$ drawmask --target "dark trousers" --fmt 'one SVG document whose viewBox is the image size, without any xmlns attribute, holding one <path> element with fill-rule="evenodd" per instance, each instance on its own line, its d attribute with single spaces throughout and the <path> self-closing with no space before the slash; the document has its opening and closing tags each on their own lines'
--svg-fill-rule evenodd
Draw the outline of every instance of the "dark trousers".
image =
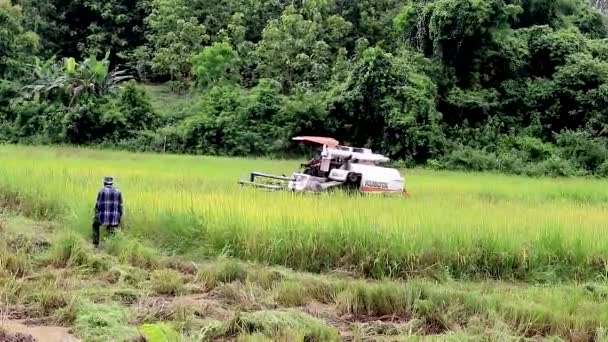
<svg viewBox="0 0 608 342">
<path fill-rule="evenodd" d="M 96 217 L 95 216 L 92 227 L 93 231 L 92 237 L 93 239 L 93 243 L 94 247 L 99 245 L 100 235 L 100 228 L 102 225 L 98 218 Z M 108 225 L 107 228 L 109 235 L 113 235 L 117 227 L 116 225 Z"/>
</svg>

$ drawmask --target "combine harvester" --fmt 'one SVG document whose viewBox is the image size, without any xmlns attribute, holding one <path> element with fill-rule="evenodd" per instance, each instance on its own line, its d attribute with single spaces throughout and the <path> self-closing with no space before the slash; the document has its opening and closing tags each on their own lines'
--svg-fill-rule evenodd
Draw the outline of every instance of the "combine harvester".
<svg viewBox="0 0 608 342">
<path fill-rule="evenodd" d="M 302 164 L 303 171 L 293 173 L 291 177 L 274 175 L 257 172 L 252 172 L 248 181 L 238 181 L 241 185 L 273 190 L 288 190 L 296 192 L 321 192 L 337 188 L 355 189 L 363 193 L 392 194 L 406 194 L 404 179 L 397 169 L 380 166 L 390 159 L 380 154 L 373 153 L 370 149 L 341 146 L 338 141 L 331 138 L 306 136 L 293 138 L 293 140 L 322 146 L 320 154 L 306 164 Z"/>
</svg>

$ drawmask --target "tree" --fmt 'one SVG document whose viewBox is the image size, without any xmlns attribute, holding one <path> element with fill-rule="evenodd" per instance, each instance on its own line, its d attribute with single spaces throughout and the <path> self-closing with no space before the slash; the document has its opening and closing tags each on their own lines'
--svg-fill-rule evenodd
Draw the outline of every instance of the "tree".
<svg viewBox="0 0 608 342">
<path fill-rule="evenodd" d="M 13 79 L 23 75 L 27 63 L 33 61 L 33 57 L 38 47 L 39 41 L 38 36 L 34 33 L 25 29 L 23 25 L 23 17 L 21 7 L 12 5 L 9 0 L 0 0 L 0 79 Z"/>
<path fill-rule="evenodd" d="M 533 75 L 544 77 L 550 77 L 558 67 L 564 64 L 569 56 L 576 53 L 587 51 L 587 41 L 583 35 L 575 28 L 562 29 L 555 31 L 545 26 L 546 27 L 531 27 L 528 42 L 531 59 L 530 64 L 530 69 Z"/>
<path fill-rule="evenodd" d="M 63 0 L 23 0 L 24 8 L 27 15 L 27 27 L 42 36 L 43 50 L 45 58 L 54 55 L 79 59 L 93 54 L 100 55 L 106 51 L 111 50 L 110 61 L 112 65 L 125 63 L 129 53 L 138 46 L 144 43 L 145 36 L 143 20 L 150 14 L 150 0 L 110 0 L 106 1 L 92 0 L 67 1 Z"/>
<path fill-rule="evenodd" d="M 441 114 L 436 110 L 437 88 L 433 81 L 425 74 L 432 69 L 431 62 L 410 50 L 400 51 L 396 56 L 376 47 L 365 50 L 362 57 L 354 67 L 346 83 L 337 87 L 330 113 L 338 118 L 338 133 L 340 138 L 358 146 L 366 146 L 386 152 L 392 157 L 411 159 L 421 163 L 442 151 L 445 138 L 440 126 Z"/>
<path fill-rule="evenodd" d="M 192 62 L 193 66 L 193 71 L 197 79 L 197 83 L 202 86 L 216 84 L 222 80 L 234 80 L 238 79 L 238 73 L 239 69 L 237 53 L 233 49 L 229 43 L 214 43 L 212 46 L 206 47 L 200 53 L 195 55 Z"/>
<path fill-rule="evenodd" d="M 395 22 L 398 29 L 409 39 L 411 44 L 415 46 L 429 57 L 434 56 L 441 59 L 444 64 L 454 69 L 458 84 L 465 87 L 478 85 L 483 81 L 480 77 L 480 72 L 483 67 L 482 60 L 488 55 L 487 47 L 491 47 L 497 39 L 510 34 L 509 22 L 522 12 L 522 8 L 515 5 L 506 5 L 503 0 L 439 0 L 428 4 L 424 3 L 409 4 L 405 6 Z"/>
<path fill-rule="evenodd" d="M 565 129 L 576 130 L 582 128 L 587 128 L 596 135 L 608 136 L 608 117 L 607 113 L 608 103 L 608 62 L 598 60 L 587 54 L 579 53 L 570 56 L 565 64 L 558 69 L 554 76 L 556 87 L 556 97 L 561 107 L 556 117 L 549 118 L 551 123 L 547 123 L 553 132 L 559 132 Z"/>
<path fill-rule="evenodd" d="M 288 93 L 292 88 L 305 84 L 315 87 L 319 86 L 329 79 L 332 65 L 335 57 L 340 47 L 340 41 L 350 30 L 351 25 L 342 18 L 337 16 L 323 18 L 319 12 L 313 11 L 309 20 L 294 7 L 288 7 L 279 19 L 271 20 L 263 32 L 263 38 L 257 46 L 256 52 L 259 62 L 257 70 L 262 78 L 272 78 L 280 82 L 284 93 Z"/>
<path fill-rule="evenodd" d="M 149 30 L 148 38 L 152 57 L 152 69 L 156 72 L 169 77 L 172 81 L 176 80 L 183 82 L 189 81 L 191 77 L 191 65 L 192 55 L 202 49 L 203 45 L 208 39 L 205 27 L 199 23 L 197 18 L 190 15 L 188 7 L 183 0 L 154 0 L 152 13 L 146 20 Z"/>
</svg>

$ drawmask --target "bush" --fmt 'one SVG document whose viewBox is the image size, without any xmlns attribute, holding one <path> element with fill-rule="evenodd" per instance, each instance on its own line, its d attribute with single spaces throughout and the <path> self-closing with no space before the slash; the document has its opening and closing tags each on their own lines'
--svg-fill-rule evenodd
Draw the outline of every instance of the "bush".
<svg viewBox="0 0 608 342">
<path fill-rule="evenodd" d="M 464 170 L 481 171 L 498 170 L 500 164 L 498 159 L 495 154 L 482 151 L 467 147 L 456 150 L 447 155 L 442 161 L 443 165 L 450 169 Z"/>
<path fill-rule="evenodd" d="M 554 153 L 554 148 L 551 144 L 543 142 L 541 139 L 528 136 L 516 136 L 504 138 L 498 149 L 508 152 L 513 152 L 522 156 L 526 162 L 538 162 L 543 161 L 551 157 Z"/>
<path fill-rule="evenodd" d="M 608 160 L 606 160 L 598 167 L 596 171 L 596 175 L 600 177 L 608 177 Z"/>
<path fill-rule="evenodd" d="M 121 91 L 118 103 L 118 107 L 122 116 L 124 125 L 122 134 L 120 134 L 121 137 L 130 136 L 131 133 L 135 131 L 152 130 L 158 126 L 159 118 L 153 109 L 148 96 L 145 90 L 139 88 L 134 81 L 132 81 L 127 83 Z"/>
<path fill-rule="evenodd" d="M 602 164 L 608 160 L 608 142 L 600 138 L 593 137 L 589 132 L 583 131 L 566 131 L 557 135 L 556 140 L 562 157 L 572 161 L 582 168 L 591 172 L 595 172 Z"/>
<path fill-rule="evenodd" d="M 563 159 L 557 156 L 553 156 L 547 160 L 536 164 L 530 164 L 526 170 L 526 174 L 533 176 L 546 176 L 561 177 L 581 175 L 585 172 L 579 169 L 570 161 Z"/>
<path fill-rule="evenodd" d="M 508 173 L 521 174 L 525 173 L 527 163 L 518 153 L 500 152 L 497 158 L 499 164 L 498 169 L 501 172 Z"/>
</svg>

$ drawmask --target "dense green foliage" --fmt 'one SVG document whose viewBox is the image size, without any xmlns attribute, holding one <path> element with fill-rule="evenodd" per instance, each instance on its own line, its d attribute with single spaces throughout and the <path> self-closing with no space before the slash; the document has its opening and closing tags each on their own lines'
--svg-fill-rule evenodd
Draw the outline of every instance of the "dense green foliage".
<svg viewBox="0 0 608 342">
<path fill-rule="evenodd" d="M 175 0 L 50 1 L 22 0 L 16 5 L 0 0 L 0 140 L 16 142 L 102 144 L 134 149 L 229 155 L 259 155 L 292 153 L 298 151 L 288 138 L 298 134 L 331 135 L 349 144 L 372 147 L 408 164 L 427 164 L 434 167 L 501 171 L 537 175 L 608 174 L 608 25 L 600 13 L 606 2 L 581 0 L 364 0 L 355 2 L 343 0 L 288 1 L 284 0 L 193 1 Z M 128 75 L 141 81 L 166 82 L 176 94 L 190 93 L 193 100 L 187 106 L 155 108 L 137 84 L 119 85 Z M 108 52 L 102 61 L 95 58 Z"/>
</svg>

